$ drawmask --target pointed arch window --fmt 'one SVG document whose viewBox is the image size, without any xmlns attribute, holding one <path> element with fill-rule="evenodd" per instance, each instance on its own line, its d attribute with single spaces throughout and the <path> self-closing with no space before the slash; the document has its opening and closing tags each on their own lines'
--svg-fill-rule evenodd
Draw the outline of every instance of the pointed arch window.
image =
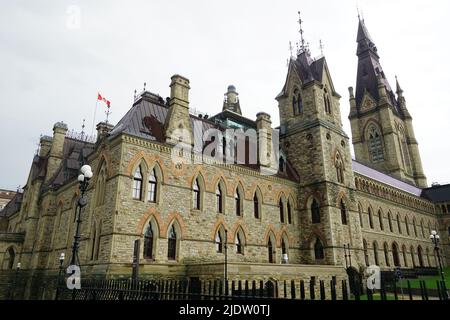
<svg viewBox="0 0 450 320">
<path fill-rule="evenodd" d="M 377 242 L 373 242 L 373 247 L 374 257 L 375 265 L 379 266 L 378 250 L 378 247 Z"/>
<path fill-rule="evenodd" d="M 405 225 L 406 231 L 408 236 L 410 236 L 410 232 L 409 225 L 408 217 L 406 215 L 405 218 Z"/>
<path fill-rule="evenodd" d="M 344 176 L 343 163 L 341 158 L 339 154 L 336 155 L 335 164 L 337 180 L 338 183 L 344 183 Z"/>
<path fill-rule="evenodd" d="M 215 241 L 216 249 L 217 253 L 223 253 L 224 251 L 225 244 L 226 238 L 225 240 L 226 236 L 224 233 L 224 232 L 223 228 L 219 228 L 216 235 Z"/>
<path fill-rule="evenodd" d="M 243 202 L 242 200 L 240 188 L 238 188 L 240 187 L 236 188 L 234 197 L 235 199 L 235 204 L 236 216 L 242 216 L 242 206 Z"/>
<path fill-rule="evenodd" d="M 133 177 L 133 198 L 137 200 L 141 200 L 142 196 L 142 188 L 143 176 L 141 166 L 139 166 L 136 170 Z"/>
<path fill-rule="evenodd" d="M 314 246 L 314 255 L 316 260 L 323 260 L 324 258 L 324 250 L 323 245 L 320 239 L 317 236 Z"/>
<path fill-rule="evenodd" d="M 360 227 L 363 228 L 364 226 L 362 212 L 362 208 L 360 204 L 358 204 L 358 210 L 360 222 Z"/>
<path fill-rule="evenodd" d="M 154 168 L 149 175 L 148 188 L 148 201 L 151 202 L 156 203 L 157 201 L 157 194 L 158 190 L 157 189 L 158 185 L 157 176 L 155 170 Z"/>
<path fill-rule="evenodd" d="M 220 183 L 219 183 L 216 188 L 216 200 L 217 212 L 219 213 L 223 213 L 223 194 L 222 189 Z"/>
<path fill-rule="evenodd" d="M 97 238 L 96 231 L 95 222 L 92 227 L 92 231 L 91 254 L 90 260 L 94 260 L 95 255 L 96 239 Z"/>
<path fill-rule="evenodd" d="M 398 230 L 399 234 L 402 234 L 401 219 L 399 214 L 397 214 L 397 222 Z"/>
<path fill-rule="evenodd" d="M 282 251 L 282 255 L 288 254 L 287 249 L 286 241 L 283 237 L 282 239 L 281 246 Z"/>
<path fill-rule="evenodd" d="M 383 215 L 381 210 L 378 211 L 379 222 L 380 230 L 383 231 L 384 231 Z"/>
<path fill-rule="evenodd" d="M 384 160 L 384 154 L 382 138 L 381 134 L 377 127 L 373 125 L 372 124 L 369 128 L 368 135 L 368 141 L 369 153 L 371 157 L 373 163 L 376 163 Z"/>
<path fill-rule="evenodd" d="M 284 210 L 284 202 L 280 197 L 279 203 L 279 207 L 280 221 L 281 223 L 285 223 Z"/>
<path fill-rule="evenodd" d="M 288 224 L 292 224 L 292 207 L 290 199 L 287 203 L 287 222 Z"/>
<path fill-rule="evenodd" d="M 422 237 L 425 237 L 425 232 L 423 220 L 421 220 L 421 231 Z"/>
<path fill-rule="evenodd" d="M 404 264 L 405 267 L 408 267 L 407 254 L 407 250 L 405 245 L 403 245 L 402 250 L 402 252 Z"/>
<path fill-rule="evenodd" d="M 344 202 L 341 198 L 340 204 L 341 220 L 341 221 L 343 225 L 347 225 L 347 210 Z"/>
<path fill-rule="evenodd" d="M 413 228 L 415 237 L 418 237 L 417 227 L 415 217 L 413 220 Z"/>
<path fill-rule="evenodd" d="M 257 192 L 255 192 L 253 199 L 254 213 L 254 217 L 257 219 L 261 218 L 260 217 L 260 203 L 259 198 Z"/>
<path fill-rule="evenodd" d="M 145 259 L 154 259 L 154 241 L 155 239 L 153 229 L 151 223 L 149 223 L 147 227 L 146 231 L 144 235 L 144 250 L 143 255 Z"/>
<path fill-rule="evenodd" d="M 102 169 L 98 177 L 96 185 L 96 200 L 95 202 L 96 206 L 100 206 L 104 204 L 105 200 L 106 177 L 105 169 Z"/>
<path fill-rule="evenodd" d="M 366 266 L 369 266 L 369 262 L 368 249 L 367 243 L 365 239 L 363 241 L 363 246 L 364 254 L 365 262 Z"/>
<path fill-rule="evenodd" d="M 389 249 L 387 243 L 385 243 L 384 246 L 384 252 L 385 262 L 386 266 L 390 266 L 389 253 Z"/>
<path fill-rule="evenodd" d="M 177 233 L 174 225 L 172 225 L 169 232 L 168 239 L 168 260 L 176 260 L 177 252 Z"/>
<path fill-rule="evenodd" d="M 242 254 L 243 256 L 244 250 L 244 246 L 242 237 L 241 232 L 238 232 L 236 235 L 235 241 L 236 249 L 236 253 L 238 254 Z"/>
<path fill-rule="evenodd" d="M 275 258 L 274 260 L 275 255 L 274 252 L 274 248 L 273 243 L 271 238 L 269 237 L 267 248 L 268 248 L 268 259 L 269 263 L 275 263 Z"/>
<path fill-rule="evenodd" d="M 369 206 L 368 210 L 369 220 L 369 227 L 372 229 L 374 229 L 373 216 L 372 210 Z"/>
<path fill-rule="evenodd" d="M 331 114 L 331 105 L 327 89 L 325 87 L 324 91 L 324 95 L 323 96 L 325 111 L 327 114 Z"/>
<path fill-rule="evenodd" d="M 416 263 L 415 258 L 414 249 L 412 245 L 410 248 L 410 253 L 412 262 L 412 266 L 415 267 L 416 267 Z"/>
<path fill-rule="evenodd" d="M 197 177 L 194 181 L 193 186 L 193 208 L 196 210 L 200 210 L 201 208 L 201 191 L 198 179 Z"/>
<path fill-rule="evenodd" d="M 389 228 L 390 232 L 393 232 L 393 227 L 391 214 L 392 213 L 388 212 L 388 220 Z"/>
<path fill-rule="evenodd" d="M 303 104 L 302 97 L 299 90 L 296 88 L 294 91 L 292 101 L 293 114 L 296 115 L 298 115 L 302 113 L 303 111 Z"/>
<path fill-rule="evenodd" d="M 315 198 L 313 200 L 311 206 L 312 222 L 313 224 L 317 224 L 321 222 L 320 211 L 319 205 Z"/>
</svg>

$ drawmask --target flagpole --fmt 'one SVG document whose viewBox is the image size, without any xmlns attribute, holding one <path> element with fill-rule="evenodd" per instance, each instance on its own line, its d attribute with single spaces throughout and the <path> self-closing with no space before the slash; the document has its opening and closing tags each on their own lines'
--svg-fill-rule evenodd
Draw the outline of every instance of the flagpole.
<svg viewBox="0 0 450 320">
<path fill-rule="evenodd" d="M 96 111 L 98 107 L 98 99 L 97 97 L 94 111 L 93 122 L 91 134 L 91 138 L 93 136 L 95 127 Z"/>
</svg>

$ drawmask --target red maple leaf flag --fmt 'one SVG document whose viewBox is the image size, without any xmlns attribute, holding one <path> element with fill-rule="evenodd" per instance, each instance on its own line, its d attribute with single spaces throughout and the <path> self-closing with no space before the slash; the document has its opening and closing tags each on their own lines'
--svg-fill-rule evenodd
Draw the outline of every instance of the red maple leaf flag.
<svg viewBox="0 0 450 320">
<path fill-rule="evenodd" d="M 97 99 L 106 103 L 107 106 L 110 107 L 110 101 L 108 100 L 99 93 L 98 92 L 98 97 Z"/>
<path fill-rule="evenodd" d="M 98 93 L 98 100 L 102 100 L 102 96 Z"/>
</svg>

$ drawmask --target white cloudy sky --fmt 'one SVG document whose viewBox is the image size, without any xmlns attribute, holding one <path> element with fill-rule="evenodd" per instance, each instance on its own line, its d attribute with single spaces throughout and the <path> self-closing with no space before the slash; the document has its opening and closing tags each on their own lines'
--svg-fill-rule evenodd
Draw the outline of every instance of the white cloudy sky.
<svg viewBox="0 0 450 320">
<path fill-rule="evenodd" d="M 90 133 L 97 92 L 104 94 L 112 103 L 112 120 L 115 124 L 131 105 L 134 89 L 141 90 L 145 81 L 148 89 L 165 97 L 169 95 L 170 76 L 178 72 L 191 80 L 191 106 L 212 114 L 219 112 L 227 85 L 234 84 L 239 91 L 243 113 L 253 119 L 258 111 L 269 112 L 278 126 L 278 112 L 275 97 L 281 89 L 285 78 L 289 41 L 298 41 L 297 11 L 302 10 L 306 40 L 310 42 L 313 55 L 319 55 L 319 38 L 325 44 L 324 50 L 336 89 L 342 95 L 341 106 L 346 132 L 351 134 L 347 118 L 349 108 L 347 87 L 355 85 L 357 61 L 355 54 L 357 26 L 356 1 L 314 0 L 278 1 L 199 1 L 55 1 L 14 1 L 0 0 L 0 118 L 2 122 L 0 140 L 0 188 L 13 188 L 25 184 L 31 162 L 40 134 L 52 135 L 52 124 L 62 120 L 79 131 L 84 117 Z M 429 182 L 450 183 L 450 150 L 449 141 L 450 98 L 448 87 L 450 83 L 450 49 L 447 32 L 450 28 L 449 10 L 450 4 L 447 0 L 420 1 L 402 0 L 359 0 L 369 30 L 378 47 L 384 71 L 393 85 L 397 74 L 404 90 L 409 109 L 413 116 L 424 166 Z M 71 28 L 70 8 L 75 5 L 81 13 L 79 28 Z M 97 121 L 105 117 L 98 111 Z"/>
</svg>

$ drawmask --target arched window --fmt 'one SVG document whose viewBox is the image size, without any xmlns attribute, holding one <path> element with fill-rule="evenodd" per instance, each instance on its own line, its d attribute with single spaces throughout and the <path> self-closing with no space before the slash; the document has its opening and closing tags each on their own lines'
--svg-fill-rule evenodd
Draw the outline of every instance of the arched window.
<svg viewBox="0 0 450 320">
<path fill-rule="evenodd" d="M 390 266 L 389 251 L 389 249 L 387 243 L 384 243 L 384 252 L 385 262 L 386 266 Z"/>
<path fill-rule="evenodd" d="M 339 154 L 336 154 L 335 165 L 337 178 L 337 182 L 340 183 L 344 183 L 344 176 L 343 163 L 341 158 Z"/>
<path fill-rule="evenodd" d="M 380 132 L 376 126 L 372 125 L 371 125 L 368 130 L 368 141 L 369 153 L 371 157 L 373 163 L 376 163 L 384 160 L 384 155 L 382 139 Z"/>
<path fill-rule="evenodd" d="M 275 259 L 274 258 L 275 256 L 273 243 L 271 238 L 269 236 L 268 245 L 268 259 L 269 263 L 275 263 Z"/>
<path fill-rule="evenodd" d="M 96 188 L 96 200 L 95 202 L 96 206 L 100 206 L 104 204 L 105 200 L 106 177 L 105 169 L 103 168 L 102 168 L 97 179 Z"/>
<path fill-rule="evenodd" d="M 285 161 L 283 156 L 280 156 L 279 161 L 279 171 L 280 173 L 284 173 L 285 171 Z"/>
<path fill-rule="evenodd" d="M 282 255 L 288 254 L 287 249 L 286 241 L 283 237 L 281 243 Z"/>
<path fill-rule="evenodd" d="M 154 241 L 155 239 L 153 229 L 151 223 L 149 223 L 145 232 L 144 237 L 144 250 L 143 255 L 145 259 L 154 259 Z"/>
<path fill-rule="evenodd" d="M 235 205 L 236 215 L 238 216 L 242 216 L 243 199 L 242 199 L 241 195 L 241 191 L 239 187 L 237 187 L 235 191 L 235 196 L 234 194 L 235 201 Z"/>
<path fill-rule="evenodd" d="M 288 200 L 287 205 L 287 223 L 290 224 L 292 223 L 292 207 L 291 202 L 292 201 Z"/>
<path fill-rule="evenodd" d="M 292 101 L 293 114 L 296 115 L 298 115 L 302 113 L 303 111 L 303 104 L 301 95 L 299 90 L 296 88 L 294 91 Z"/>
<path fill-rule="evenodd" d="M 411 162 L 408 149 L 406 138 L 403 128 L 399 127 L 397 136 L 398 136 L 401 153 L 402 158 L 405 169 L 406 172 L 410 173 L 411 171 Z"/>
<path fill-rule="evenodd" d="M 324 100 L 325 111 L 327 114 L 331 114 L 331 105 L 328 93 L 326 87 L 324 90 L 323 100 Z"/>
<path fill-rule="evenodd" d="M 292 106 L 293 114 L 296 115 L 297 113 L 297 92 L 298 92 L 297 88 L 294 92 L 294 94 L 292 98 Z"/>
<path fill-rule="evenodd" d="M 217 212 L 219 213 L 223 213 L 223 195 L 222 188 L 220 184 L 221 183 L 219 183 L 216 188 L 216 200 Z"/>
<path fill-rule="evenodd" d="M 303 102 L 302 97 L 300 93 L 300 91 L 297 96 L 297 106 L 298 114 L 304 113 L 303 112 Z"/>
<path fill-rule="evenodd" d="M 364 238 L 363 242 L 363 246 L 364 254 L 365 262 L 366 266 L 369 266 L 370 262 L 369 264 L 368 248 L 366 240 Z"/>
<path fill-rule="evenodd" d="M 399 256 L 398 247 L 396 243 L 393 243 L 392 246 L 392 250 L 393 260 L 394 266 L 399 267 L 401 266 Z"/>
<path fill-rule="evenodd" d="M 381 210 L 378 211 L 379 222 L 379 226 L 381 231 L 385 230 L 384 229 L 383 219 L 383 215 Z"/>
<path fill-rule="evenodd" d="M 194 181 L 193 186 L 193 208 L 197 210 L 201 210 L 201 191 L 198 179 L 197 177 Z"/>
<path fill-rule="evenodd" d="M 238 254 L 244 254 L 244 250 L 243 237 L 241 231 L 238 231 L 235 238 L 236 252 Z"/>
<path fill-rule="evenodd" d="M 320 223 L 321 221 L 319 204 L 318 203 L 316 200 L 317 199 L 313 199 L 311 206 L 312 222 L 314 224 Z"/>
<path fill-rule="evenodd" d="M 401 219 L 399 214 L 397 214 L 397 222 L 398 230 L 399 234 L 402 234 Z"/>
<path fill-rule="evenodd" d="M 422 237 L 425 237 L 425 232 L 423 218 L 421 221 L 421 229 Z"/>
<path fill-rule="evenodd" d="M 220 227 L 217 232 L 215 240 L 216 249 L 217 253 L 223 253 L 225 244 L 226 242 L 226 234 L 224 233 L 224 229 L 221 227 Z"/>
<path fill-rule="evenodd" d="M 445 213 L 443 214 L 447 213 L 447 211 L 445 205 L 442 205 L 442 213 Z"/>
<path fill-rule="evenodd" d="M 3 269 L 10 270 L 14 268 L 15 257 L 16 255 L 15 251 L 13 247 L 9 247 L 6 251 L 5 256 L 3 263 Z"/>
<path fill-rule="evenodd" d="M 421 246 L 418 246 L 417 253 L 418 251 L 418 255 L 419 265 L 420 267 L 424 267 L 423 255 L 423 251 Z"/>
<path fill-rule="evenodd" d="M 158 193 L 157 184 L 158 186 L 157 176 L 154 168 L 149 175 L 148 188 L 148 201 L 156 203 L 157 199 L 157 191 Z"/>
<path fill-rule="evenodd" d="M 378 250 L 378 246 L 377 242 L 373 242 L 373 246 L 374 258 L 375 265 L 379 266 Z"/>
<path fill-rule="evenodd" d="M 408 217 L 406 215 L 405 218 L 405 225 L 406 231 L 408 236 L 410 236 L 410 232 L 409 225 Z"/>
<path fill-rule="evenodd" d="M 280 218 L 280 222 L 283 223 L 285 222 L 284 211 L 284 202 L 280 197 L 279 204 L 279 210 Z"/>
<path fill-rule="evenodd" d="M 418 237 L 417 227 L 415 218 L 413 218 L 413 225 L 414 233 L 415 237 Z"/>
<path fill-rule="evenodd" d="M 369 206 L 368 210 L 369 220 L 369 225 L 371 229 L 374 229 L 373 219 L 373 215 L 372 210 Z"/>
<path fill-rule="evenodd" d="M 133 177 L 133 198 L 137 200 L 141 200 L 142 198 L 142 185 L 143 177 L 141 167 L 140 165 L 136 170 Z"/>
<path fill-rule="evenodd" d="M 177 254 L 177 235 L 176 230 L 174 225 L 172 225 L 169 232 L 168 239 L 168 260 L 176 260 Z"/>
<path fill-rule="evenodd" d="M 323 260 L 324 258 L 324 250 L 323 245 L 319 238 L 317 236 L 314 246 L 314 251 L 315 259 L 318 260 Z"/>
<path fill-rule="evenodd" d="M 414 253 L 414 249 L 412 245 L 410 248 L 411 259 L 412 261 L 412 266 L 415 267 L 416 267 L 415 257 Z"/>
<path fill-rule="evenodd" d="M 360 204 L 358 204 L 358 210 L 360 223 L 360 227 L 363 228 L 364 226 L 362 212 L 362 208 Z"/>
<path fill-rule="evenodd" d="M 392 213 L 388 212 L 388 220 L 389 228 L 390 232 L 393 232 L 393 228 L 391 214 Z"/>
<path fill-rule="evenodd" d="M 407 256 L 407 250 L 405 245 L 403 245 L 402 250 L 404 265 L 406 267 L 408 267 Z"/>
<path fill-rule="evenodd" d="M 96 242 L 97 236 L 97 232 L 95 224 L 95 222 L 94 222 L 92 227 L 92 231 L 91 248 L 91 255 L 90 259 L 93 260 L 94 260 L 95 254 Z"/>
<path fill-rule="evenodd" d="M 341 220 L 341 221 L 343 225 L 347 225 L 347 210 L 344 203 L 342 199 L 341 198 L 340 204 Z"/>
<path fill-rule="evenodd" d="M 429 267 L 431 267 L 431 263 L 429 251 L 429 248 L 426 248 L 427 265 Z"/>
<path fill-rule="evenodd" d="M 254 217 L 257 219 L 261 218 L 260 217 L 260 203 L 259 198 L 257 192 L 255 192 L 253 199 L 254 213 Z"/>
</svg>

